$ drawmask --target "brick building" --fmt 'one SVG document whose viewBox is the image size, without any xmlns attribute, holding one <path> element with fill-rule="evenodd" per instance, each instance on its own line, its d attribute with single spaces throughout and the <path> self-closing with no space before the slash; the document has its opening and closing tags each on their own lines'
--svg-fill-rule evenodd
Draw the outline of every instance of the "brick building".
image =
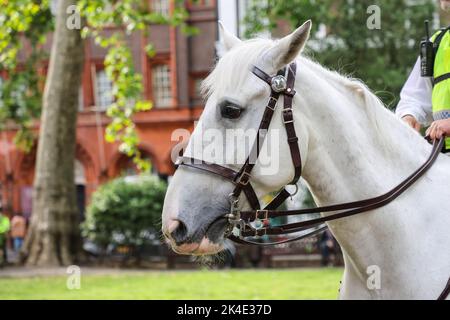
<svg viewBox="0 0 450 320">
<path fill-rule="evenodd" d="M 143 74 L 144 97 L 154 102 L 153 110 L 136 114 L 135 121 L 140 140 L 140 151 L 151 161 L 154 172 L 162 176 L 169 176 L 175 171 L 170 157 L 172 147 L 176 142 L 171 142 L 171 134 L 175 129 L 182 128 L 192 130 L 194 121 L 198 118 L 202 110 L 202 100 L 199 94 L 199 84 L 213 67 L 216 54 L 215 45 L 217 37 L 217 6 L 215 0 L 200 0 L 194 6 L 187 1 L 187 8 L 190 14 L 189 24 L 198 28 L 200 32 L 197 36 L 186 36 L 177 28 L 155 25 L 150 27 L 150 34 L 146 37 L 143 33 L 137 32 L 131 35 L 128 40 L 133 53 L 137 71 Z M 80 92 L 80 102 L 77 129 L 76 160 L 76 181 L 80 206 L 84 206 L 91 194 L 101 183 L 123 174 L 133 174 L 136 170 L 131 160 L 119 152 L 117 144 L 111 144 L 104 141 L 104 129 L 109 120 L 103 112 L 112 100 L 111 93 L 111 85 L 103 69 L 103 59 L 106 52 L 90 40 L 85 43 L 85 61 Z M 25 154 L 17 149 L 12 142 L 15 132 L 13 127 L 0 133 L 0 194 L 1 203 L 8 213 L 20 211 L 27 215 L 31 215 L 31 197 L 36 157 L 36 144 L 30 153 Z M 171 10 L 172 0 L 150 0 L 154 9 L 166 14 Z M 150 42 L 156 47 L 156 57 L 148 58 L 143 48 Z M 34 130 L 38 133 L 39 123 L 35 123 Z M 44 75 L 48 64 L 43 64 Z M 45 45 L 50 48 L 50 41 Z"/>
</svg>

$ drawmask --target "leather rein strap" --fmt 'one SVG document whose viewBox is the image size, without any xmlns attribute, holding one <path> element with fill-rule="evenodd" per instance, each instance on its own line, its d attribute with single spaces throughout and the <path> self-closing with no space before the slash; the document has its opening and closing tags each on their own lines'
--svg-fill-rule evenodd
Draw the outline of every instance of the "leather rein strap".
<svg viewBox="0 0 450 320">
<path fill-rule="evenodd" d="M 294 176 L 290 184 L 295 186 L 301 176 L 302 164 L 300 150 L 294 124 L 294 118 L 292 104 L 295 93 L 294 87 L 296 72 L 296 64 L 292 63 L 285 69 L 279 70 L 276 76 L 271 76 L 255 66 L 251 70 L 253 74 L 271 86 L 271 94 L 263 115 L 258 131 L 258 136 L 246 161 L 239 171 L 234 170 L 220 165 L 184 156 L 178 159 L 177 164 L 214 174 L 232 182 L 236 186 L 230 195 L 231 209 L 229 213 L 219 219 L 227 218 L 230 225 L 225 235 L 235 242 L 243 244 L 260 245 L 275 245 L 300 240 L 322 232 L 327 229 L 326 222 L 348 217 L 380 208 L 387 205 L 398 197 L 426 173 L 436 160 L 444 145 L 444 138 L 434 142 L 431 154 L 423 164 L 408 177 L 391 190 L 380 196 L 358 201 L 306 209 L 280 211 L 276 210 L 291 195 L 284 187 L 265 208 L 261 210 L 258 198 L 250 180 L 252 171 L 259 156 L 260 148 L 264 142 L 278 102 L 280 95 L 284 97 L 282 114 L 294 169 Z M 269 224 L 269 218 L 304 215 L 316 213 L 334 212 L 341 211 L 329 215 L 314 219 L 271 227 L 263 227 Z M 270 243 L 253 241 L 244 239 L 250 237 L 258 237 L 266 235 L 284 235 L 298 232 L 305 232 L 296 237 Z M 239 211 L 239 198 L 243 191 L 252 211 Z M 450 281 L 437 300 L 444 300 L 450 293 Z M 256 155 L 255 162 L 250 161 L 250 155 Z"/>
<path fill-rule="evenodd" d="M 246 222 L 252 222 L 256 220 L 266 220 L 270 218 L 297 215 L 303 215 L 315 213 L 320 213 L 347 210 L 342 212 L 315 219 L 280 226 L 271 228 L 263 228 L 256 230 L 256 234 L 247 233 L 243 232 L 243 236 L 255 236 L 285 234 L 301 231 L 329 221 L 340 219 L 373 210 L 385 206 L 394 200 L 405 191 L 424 174 L 433 164 L 442 150 L 444 139 L 441 139 L 433 144 L 431 155 L 428 158 L 417 170 L 395 187 L 386 193 L 380 196 L 364 200 L 334 205 L 306 209 L 281 211 L 269 210 L 241 211 L 240 218 Z"/>
</svg>

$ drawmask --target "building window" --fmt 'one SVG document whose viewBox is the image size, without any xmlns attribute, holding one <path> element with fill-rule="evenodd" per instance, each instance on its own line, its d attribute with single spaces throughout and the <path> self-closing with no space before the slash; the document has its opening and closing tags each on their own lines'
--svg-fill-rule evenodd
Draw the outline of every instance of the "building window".
<svg viewBox="0 0 450 320">
<path fill-rule="evenodd" d="M 114 101 L 112 93 L 112 84 L 107 75 L 104 69 L 100 70 L 96 70 L 95 92 L 96 106 L 102 110 L 107 109 Z"/>
<path fill-rule="evenodd" d="M 151 72 L 152 74 L 152 90 L 155 107 L 162 108 L 170 107 L 172 104 L 172 96 L 171 75 L 169 65 L 165 64 L 159 65 L 154 65 Z"/>
<path fill-rule="evenodd" d="M 170 10 L 170 0 L 151 0 L 151 8 L 154 12 L 165 16 L 169 16 Z"/>
<path fill-rule="evenodd" d="M 192 8 L 213 8 L 215 5 L 215 0 L 199 0 L 195 1 L 191 0 L 189 1 L 188 2 L 188 6 Z"/>
</svg>

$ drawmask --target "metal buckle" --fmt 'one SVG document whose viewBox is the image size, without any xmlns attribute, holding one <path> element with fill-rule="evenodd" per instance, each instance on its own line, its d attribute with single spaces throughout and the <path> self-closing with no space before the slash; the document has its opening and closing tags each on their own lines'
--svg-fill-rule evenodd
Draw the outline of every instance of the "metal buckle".
<svg viewBox="0 0 450 320">
<path fill-rule="evenodd" d="M 293 115 L 293 111 L 292 107 L 288 107 L 290 108 L 283 109 L 283 120 L 284 124 L 292 123 L 294 122 Z M 286 112 L 291 112 L 292 118 L 292 120 L 290 120 L 286 121 L 285 116 L 288 113 Z"/>
<path fill-rule="evenodd" d="M 248 173 L 244 171 L 236 183 L 239 184 L 240 184 L 244 186 L 248 185 L 249 181 L 250 181 L 251 175 Z M 243 177 L 246 176 L 247 178 L 247 180 L 245 181 L 243 181 Z"/>
<path fill-rule="evenodd" d="M 239 203 L 239 199 L 234 196 L 232 192 L 229 196 L 230 200 L 230 211 L 228 215 L 227 216 L 231 221 L 235 222 L 239 220 L 240 220 L 240 212 L 238 207 Z"/>
<path fill-rule="evenodd" d="M 279 100 L 271 96 L 268 103 L 266 107 L 271 110 L 274 111 L 276 107 L 276 105 L 277 101 Z M 274 107 L 272 108 L 270 107 L 270 103 L 272 100 L 275 101 Z"/>
<path fill-rule="evenodd" d="M 227 220 L 229 225 L 225 231 L 225 236 L 227 236 L 231 235 L 238 225 L 241 225 L 243 221 L 242 220 L 240 215 L 240 211 L 238 207 L 239 203 L 239 199 L 234 196 L 232 192 L 229 196 L 230 202 L 230 212 L 224 216 Z"/>
<path fill-rule="evenodd" d="M 255 222 L 256 220 L 260 220 L 265 221 L 269 219 L 268 214 L 269 216 L 269 210 L 256 210 L 255 216 L 255 220 L 254 218 Z M 259 214 L 262 213 L 264 214 L 264 218 L 263 219 L 259 218 Z"/>
</svg>

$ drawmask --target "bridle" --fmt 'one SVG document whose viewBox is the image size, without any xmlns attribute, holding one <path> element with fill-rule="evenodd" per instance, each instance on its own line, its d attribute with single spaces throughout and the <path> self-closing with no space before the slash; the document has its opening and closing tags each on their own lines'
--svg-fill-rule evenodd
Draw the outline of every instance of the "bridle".
<svg viewBox="0 0 450 320">
<path fill-rule="evenodd" d="M 379 208 L 388 204 L 405 191 L 431 167 L 442 149 L 443 139 L 439 141 L 434 143 L 432 153 L 425 163 L 411 175 L 390 191 L 380 196 L 364 200 L 308 209 L 276 211 L 292 194 L 284 187 L 265 208 L 261 209 L 258 198 L 250 180 L 252 171 L 256 161 L 250 161 L 249 155 L 239 171 L 234 170 L 220 165 L 189 157 L 182 156 L 178 159 L 177 164 L 208 172 L 219 176 L 232 182 L 236 186 L 230 196 L 231 208 L 229 213 L 224 216 L 229 222 L 227 236 L 235 242 L 259 245 L 271 245 L 295 241 L 320 232 L 326 230 L 325 222 L 343 218 Z M 252 147 L 250 154 L 255 154 L 258 160 L 260 148 L 265 139 L 280 96 L 284 97 L 282 114 L 292 161 L 294 168 L 294 176 L 289 185 L 296 185 L 302 173 L 302 163 L 297 134 L 295 130 L 292 104 L 295 93 L 294 87 L 296 72 L 296 62 L 283 69 L 274 76 L 270 76 L 256 66 L 251 67 L 253 74 L 271 86 L 271 94 L 258 129 L 259 135 Z M 343 211 L 325 217 L 273 227 L 264 227 L 270 218 L 328 212 Z M 274 243 L 262 243 L 245 240 L 246 237 L 257 237 L 267 235 L 277 235 L 294 233 L 308 230 L 315 227 L 319 228 L 302 236 Z M 252 210 L 248 211 L 239 211 L 239 199 L 242 192 L 244 193 Z"/>
<path fill-rule="evenodd" d="M 296 70 L 296 64 L 292 63 L 289 67 L 281 70 L 274 76 L 270 76 L 254 65 L 251 71 L 259 78 L 271 86 L 271 93 L 258 129 L 258 135 L 250 153 L 241 169 L 238 171 L 216 164 L 207 162 L 193 158 L 183 156 L 178 159 L 177 164 L 205 171 L 222 177 L 232 182 L 235 186 L 233 192 L 229 195 L 231 206 L 230 212 L 224 216 L 229 221 L 229 226 L 226 233 L 228 237 L 234 241 L 249 244 L 260 244 L 260 243 L 244 240 L 243 237 L 264 235 L 261 232 L 269 229 L 262 228 L 263 219 L 267 221 L 272 214 L 271 211 L 277 209 L 289 197 L 293 195 L 283 188 L 267 206 L 262 211 L 258 198 L 250 180 L 252 171 L 259 156 L 260 148 L 263 144 L 276 109 L 277 103 L 281 95 L 284 95 L 283 108 L 283 119 L 286 131 L 293 165 L 294 165 L 294 176 L 289 185 L 296 185 L 301 175 L 302 167 L 301 156 L 294 124 L 292 104 L 293 98 L 296 93 L 294 89 Z M 239 207 L 239 199 L 242 192 L 244 193 L 247 200 L 255 215 L 254 218 L 245 219 L 241 214 Z M 241 235 L 233 235 L 233 229 L 235 234 L 238 229 Z M 255 155 L 253 162 L 250 155 Z M 262 220 L 259 218 L 267 213 Z M 253 226 L 249 223 L 252 222 Z"/>
<path fill-rule="evenodd" d="M 255 66 L 252 67 L 251 72 L 270 86 L 271 93 L 258 129 L 258 135 L 250 153 L 241 169 L 237 171 L 220 165 L 189 157 L 183 156 L 178 159 L 177 164 L 193 168 L 217 175 L 233 183 L 235 187 L 230 196 L 230 212 L 221 217 L 228 220 L 228 226 L 225 236 L 238 243 L 256 245 L 273 245 L 300 240 L 322 232 L 327 229 L 325 222 L 348 217 L 383 207 L 393 201 L 424 175 L 434 163 L 444 146 L 444 138 L 434 141 L 431 154 L 423 164 L 408 177 L 391 190 L 379 196 L 363 200 L 313 208 L 296 210 L 277 210 L 292 194 L 287 191 L 286 186 L 277 194 L 269 204 L 262 209 L 255 191 L 251 183 L 251 173 L 259 156 L 260 148 L 264 142 L 280 96 L 283 96 L 283 106 L 282 115 L 295 174 L 289 185 L 296 185 L 302 173 L 302 164 L 298 138 L 295 130 L 292 103 L 295 92 L 296 63 L 292 62 L 287 68 L 280 69 L 275 76 L 271 76 Z M 340 211 L 330 215 L 304 221 L 270 227 L 265 227 L 270 218 L 304 215 Z M 302 235 L 277 242 L 263 243 L 244 239 L 250 237 L 260 237 L 266 235 L 279 235 L 295 233 L 305 231 Z M 243 191 L 252 210 L 241 211 L 239 207 L 239 199 Z M 438 299 L 443 301 L 450 293 L 450 279 L 446 287 Z M 250 155 L 256 155 L 255 161 L 250 161 Z"/>
</svg>

